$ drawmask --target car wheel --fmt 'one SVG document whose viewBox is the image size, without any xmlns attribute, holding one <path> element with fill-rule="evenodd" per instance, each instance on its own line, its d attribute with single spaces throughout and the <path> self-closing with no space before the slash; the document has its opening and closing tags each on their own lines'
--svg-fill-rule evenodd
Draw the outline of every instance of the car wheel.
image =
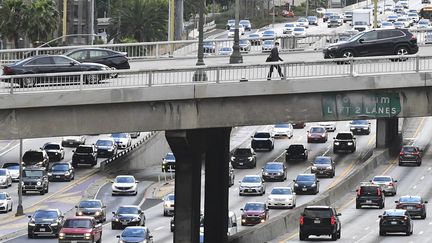
<svg viewBox="0 0 432 243">
<path fill-rule="evenodd" d="M 309 236 L 305 234 L 301 232 L 300 231 L 299 236 L 300 241 L 305 241 L 308 237 Z"/>
<path fill-rule="evenodd" d="M 334 232 L 331 236 L 331 240 L 334 241 L 335 241 L 339 238 L 338 237 L 337 235 L 338 235 L 336 231 L 335 234 Z"/>
<path fill-rule="evenodd" d="M 45 194 L 45 190 L 43 189 L 44 190 L 40 191 L 40 195 L 44 195 Z"/>
<path fill-rule="evenodd" d="M 163 216 L 168 216 L 167 212 L 165 210 L 163 213 Z"/>
<path fill-rule="evenodd" d="M 96 74 L 89 74 L 91 75 L 86 75 L 85 78 L 85 83 L 88 84 L 95 84 L 99 83 L 99 76 Z"/>
<path fill-rule="evenodd" d="M 403 47 L 398 47 L 396 50 L 395 54 L 399 56 L 401 56 L 408 55 L 409 53 L 407 47 L 401 46 Z M 402 57 L 398 59 L 393 59 L 393 61 L 405 61 L 408 59 L 406 58 L 402 58 Z"/>
<path fill-rule="evenodd" d="M 421 166 L 421 162 L 420 160 L 417 164 L 417 166 Z"/>
<path fill-rule="evenodd" d="M 354 52 L 350 50 L 346 50 L 342 52 L 342 57 L 345 58 L 351 58 L 355 57 Z"/>
<path fill-rule="evenodd" d="M 386 234 L 386 232 L 380 230 L 379 233 L 380 236 L 385 236 Z"/>
<path fill-rule="evenodd" d="M 112 223 L 111 225 L 111 229 L 114 230 L 116 230 L 116 226 Z"/>
<path fill-rule="evenodd" d="M 337 233 L 337 238 L 340 239 L 341 237 L 341 230 L 339 229 Z"/>
<path fill-rule="evenodd" d="M 23 78 L 20 80 L 20 84 L 19 84 L 21 88 L 25 88 L 34 87 L 36 83 L 36 78 L 34 77 L 25 77 L 27 78 Z"/>
<path fill-rule="evenodd" d="M 13 203 L 12 202 L 10 209 L 9 207 L 9 211 L 12 211 L 13 207 Z M 426 218 L 426 215 L 425 216 Z"/>
<path fill-rule="evenodd" d="M 33 239 L 34 238 L 34 234 L 29 232 L 28 233 L 28 238 Z"/>
<path fill-rule="evenodd" d="M 379 207 L 379 209 L 383 209 L 385 205 L 384 204 L 383 202 Z"/>
<path fill-rule="evenodd" d="M 421 219 L 425 219 L 426 217 L 426 211 L 421 217 Z"/>
<path fill-rule="evenodd" d="M 411 234 L 411 233 L 408 229 L 406 233 L 405 232 L 406 236 L 412 235 Z"/>
<path fill-rule="evenodd" d="M 398 164 L 400 166 L 402 166 L 402 162 L 400 160 Z"/>
<path fill-rule="evenodd" d="M 47 186 L 45 190 L 45 193 L 48 193 L 49 191 L 49 187 Z"/>
</svg>

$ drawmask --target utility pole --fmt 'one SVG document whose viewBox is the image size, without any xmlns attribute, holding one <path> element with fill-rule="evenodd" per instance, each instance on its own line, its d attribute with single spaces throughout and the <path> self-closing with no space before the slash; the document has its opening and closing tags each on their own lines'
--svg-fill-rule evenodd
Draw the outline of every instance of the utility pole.
<svg viewBox="0 0 432 243">
<path fill-rule="evenodd" d="M 309 0 L 306 0 L 306 5 L 305 14 L 306 18 L 308 16 L 309 6 Z"/>
<path fill-rule="evenodd" d="M 204 9 L 205 5 L 204 0 L 198 0 L 200 1 L 199 10 L 199 18 L 198 29 L 199 33 L 198 42 L 198 48 L 197 61 L 196 66 L 204 66 L 205 64 L 203 58 L 204 55 L 203 50 L 203 36 L 204 16 Z M 208 79 L 206 73 L 206 72 L 201 69 L 197 69 L 199 70 L 196 70 L 193 77 L 193 81 L 207 81 Z"/>
<path fill-rule="evenodd" d="M 62 40 L 63 43 L 67 42 L 66 41 L 66 37 L 65 37 L 67 34 L 67 0 L 63 0 L 63 7 L 62 30 L 62 35 L 64 36 Z"/>
<path fill-rule="evenodd" d="M 22 139 L 20 139 L 19 150 L 19 175 L 18 194 L 18 202 L 17 211 L 15 215 L 16 216 L 20 216 L 24 215 L 22 201 L 22 176 L 23 170 L 22 159 L 23 143 Z"/>
<path fill-rule="evenodd" d="M 94 43 L 94 36 L 93 36 L 95 33 L 94 29 L 95 13 L 95 5 L 94 7 L 95 3 L 94 0 L 90 0 L 91 7 L 90 5 L 91 16 L 90 23 L 91 21 L 90 30 L 91 45 L 95 44 Z"/>
<path fill-rule="evenodd" d="M 239 0 L 235 0 L 235 26 L 234 39 L 233 52 L 230 57 L 230 64 L 239 63 L 243 63 L 243 59 L 241 53 L 240 54 L 239 37 L 239 6 L 240 8 Z"/>
<path fill-rule="evenodd" d="M 375 28 L 379 27 L 377 25 L 378 22 L 377 21 L 378 10 L 377 6 L 378 4 L 378 0 L 373 0 L 374 2 L 374 9 L 373 7 L 374 11 L 374 28 Z"/>
</svg>

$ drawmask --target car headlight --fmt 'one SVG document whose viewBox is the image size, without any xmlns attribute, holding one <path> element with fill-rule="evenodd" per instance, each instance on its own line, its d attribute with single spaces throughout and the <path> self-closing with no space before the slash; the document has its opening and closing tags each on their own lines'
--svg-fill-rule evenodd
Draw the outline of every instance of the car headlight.
<svg viewBox="0 0 432 243">
<path fill-rule="evenodd" d="M 352 145 L 354 144 L 351 142 L 346 143 L 351 146 Z"/>
<path fill-rule="evenodd" d="M 22 180 L 21 185 L 22 186 L 24 186 L 24 182 Z"/>
<path fill-rule="evenodd" d="M 59 224 L 59 222 L 55 222 L 55 223 L 50 224 L 50 226 L 58 226 Z"/>
<path fill-rule="evenodd" d="M 38 180 L 36 185 L 39 186 L 41 185 L 41 182 L 39 181 Z"/>
<path fill-rule="evenodd" d="M 265 175 L 266 175 L 270 174 L 267 172 L 262 173 Z"/>
<path fill-rule="evenodd" d="M 52 176 L 52 173 L 50 172 L 47 173 L 48 176 Z"/>
<path fill-rule="evenodd" d="M 350 127 L 350 130 L 355 130 L 355 128 L 354 127 Z"/>
<path fill-rule="evenodd" d="M 233 155 L 231 158 L 231 161 L 235 160 L 235 157 Z"/>
<path fill-rule="evenodd" d="M 312 187 L 316 187 L 316 184 L 315 183 L 310 186 Z"/>
<path fill-rule="evenodd" d="M 32 220 L 27 224 L 30 226 L 35 226 L 35 222 Z"/>
<path fill-rule="evenodd" d="M 3 177 L 1 180 L 0 178 L 0 183 L 4 183 L 5 181 L 5 179 Z"/>
<path fill-rule="evenodd" d="M 254 158 L 252 157 L 248 157 L 248 160 L 252 160 Z"/>
<path fill-rule="evenodd" d="M 96 211 L 95 214 L 95 216 L 97 216 L 101 215 L 101 212 L 100 211 Z"/>
<path fill-rule="evenodd" d="M 68 170 L 66 173 L 65 171 L 65 176 L 71 175 L 70 174 L 70 172 Z"/>
<path fill-rule="evenodd" d="M 84 236 L 85 239 L 90 239 L 91 237 L 91 233 L 85 233 Z"/>
<path fill-rule="evenodd" d="M 296 187 L 300 186 L 296 183 L 293 185 Z"/>
<path fill-rule="evenodd" d="M 334 51 L 338 49 L 340 47 L 336 46 L 332 46 L 327 49 L 330 51 Z"/>
<path fill-rule="evenodd" d="M 76 213 L 80 216 L 84 215 L 83 214 L 83 213 L 84 212 L 80 211 Z"/>
<path fill-rule="evenodd" d="M 334 142 L 334 145 L 339 145 L 341 143 L 337 142 Z"/>
<path fill-rule="evenodd" d="M 130 221 L 137 222 L 135 221 L 140 221 L 140 218 L 134 218 Z"/>
<path fill-rule="evenodd" d="M 365 130 L 368 130 L 368 127 L 364 127 L 361 129 Z"/>
<path fill-rule="evenodd" d="M 326 168 L 327 170 L 331 170 L 333 168 L 331 166 L 327 166 Z"/>
<path fill-rule="evenodd" d="M 312 170 L 316 170 L 318 168 L 316 166 L 312 166 L 311 168 Z"/>
<path fill-rule="evenodd" d="M 65 235 L 65 233 L 59 233 L 59 239 L 64 239 Z"/>
</svg>

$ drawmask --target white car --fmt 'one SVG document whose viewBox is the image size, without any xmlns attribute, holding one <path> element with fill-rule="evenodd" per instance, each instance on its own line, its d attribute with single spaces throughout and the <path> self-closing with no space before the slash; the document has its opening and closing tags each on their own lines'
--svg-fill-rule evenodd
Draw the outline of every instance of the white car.
<svg viewBox="0 0 432 243">
<path fill-rule="evenodd" d="M 394 29 L 394 26 L 392 22 L 385 21 L 381 23 L 381 27 L 379 28 L 384 29 Z"/>
<path fill-rule="evenodd" d="M 129 133 L 114 133 L 110 135 L 114 140 L 116 143 L 118 148 L 123 149 L 127 148 L 127 147 L 131 146 L 132 142 L 132 139 Z"/>
<path fill-rule="evenodd" d="M 316 11 L 317 13 L 322 14 L 326 13 L 326 9 L 324 8 L 317 8 Z"/>
<path fill-rule="evenodd" d="M 323 127 L 328 131 L 330 131 L 334 132 L 336 129 L 336 123 L 334 122 L 321 122 L 317 124 L 319 125 L 317 126 L 321 126 Z"/>
<path fill-rule="evenodd" d="M 305 18 L 299 18 L 296 23 L 296 26 L 305 27 L 305 28 L 309 28 L 309 21 Z"/>
<path fill-rule="evenodd" d="M 174 215 L 175 199 L 175 195 L 172 193 L 164 197 L 163 201 L 163 215 L 165 216 L 169 216 Z"/>
<path fill-rule="evenodd" d="M 384 9 L 384 11 L 393 11 L 393 4 L 385 4 Z"/>
<path fill-rule="evenodd" d="M 376 176 L 369 182 L 372 182 L 374 184 L 379 185 L 384 193 L 385 194 L 389 194 L 393 195 L 393 196 L 397 194 L 397 186 L 396 184 L 397 180 L 394 180 L 391 176 L 383 175 L 378 175 L 380 176 Z"/>
<path fill-rule="evenodd" d="M 303 27 L 295 27 L 293 30 L 292 35 L 299 38 L 306 37 L 306 29 Z"/>
<path fill-rule="evenodd" d="M 12 178 L 12 181 L 19 181 L 20 171 L 20 164 L 17 162 L 6 162 L 8 163 L 4 163 L 2 167 L 9 170 L 10 173 Z"/>
<path fill-rule="evenodd" d="M 233 48 L 231 47 L 223 47 L 219 49 L 219 55 L 231 55 L 233 52 Z"/>
<path fill-rule="evenodd" d="M 274 46 L 274 41 L 272 40 L 264 40 L 262 44 L 262 52 L 270 52 L 271 50 Z"/>
<path fill-rule="evenodd" d="M 119 195 L 123 194 L 130 195 L 137 195 L 138 190 L 137 187 L 139 181 L 135 180 L 134 176 L 130 175 L 118 175 L 112 182 L 112 195 Z"/>
<path fill-rule="evenodd" d="M 293 136 L 293 128 L 292 124 L 288 123 L 289 124 L 278 124 L 274 125 L 272 133 L 272 136 L 276 138 L 277 137 L 283 137 L 292 138 Z"/>
<path fill-rule="evenodd" d="M 7 213 L 8 211 L 12 211 L 13 207 L 13 202 L 11 196 L 6 192 L 0 192 L 0 212 L 3 212 Z"/>
<path fill-rule="evenodd" d="M 353 29 L 351 30 L 356 30 L 360 32 L 365 31 L 366 31 L 370 30 L 370 26 L 366 23 L 368 22 L 361 21 L 357 21 L 353 23 Z"/>
<path fill-rule="evenodd" d="M 3 169 L 5 168 L 1 169 L 0 170 L 0 186 L 4 188 L 6 188 L 12 186 L 12 178 L 10 173 L 8 169 Z"/>
<path fill-rule="evenodd" d="M 271 192 L 267 199 L 267 204 L 268 208 L 283 207 L 294 208 L 296 205 L 296 194 L 293 192 L 291 187 L 274 187 Z"/>
<path fill-rule="evenodd" d="M 403 23 L 405 28 L 409 28 L 411 26 L 411 22 L 407 17 L 403 16 L 404 17 L 399 17 L 396 22 L 401 22 Z"/>
<path fill-rule="evenodd" d="M 291 34 L 292 32 L 296 26 L 296 24 L 294 23 L 286 23 L 284 26 L 283 30 L 283 34 Z"/>
<path fill-rule="evenodd" d="M 232 28 L 228 31 L 228 38 L 234 38 L 235 30 L 236 29 Z"/>
<path fill-rule="evenodd" d="M 419 20 L 419 15 L 416 13 L 408 13 L 407 17 L 414 23 L 417 23 Z"/>
<path fill-rule="evenodd" d="M 235 30 L 235 26 L 234 26 L 230 28 L 228 33 L 228 37 L 234 37 Z M 239 35 L 243 35 L 245 34 L 245 30 L 244 26 L 239 24 Z"/>
<path fill-rule="evenodd" d="M 239 194 L 240 196 L 245 195 L 263 195 L 265 194 L 266 186 L 261 176 L 259 175 L 245 175 L 242 180 L 239 181 Z"/>
<path fill-rule="evenodd" d="M 430 27 L 430 21 L 427 19 L 420 19 L 417 24 L 417 28 L 420 29 L 426 29 Z"/>
</svg>

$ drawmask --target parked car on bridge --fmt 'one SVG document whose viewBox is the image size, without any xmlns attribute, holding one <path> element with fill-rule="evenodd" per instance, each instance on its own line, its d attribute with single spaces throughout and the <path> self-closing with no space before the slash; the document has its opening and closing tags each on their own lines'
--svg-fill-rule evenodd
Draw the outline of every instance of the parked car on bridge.
<svg viewBox="0 0 432 243">
<path fill-rule="evenodd" d="M 265 40 L 272 40 L 277 37 L 276 34 L 276 32 L 272 29 L 268 30 L 267 30 L 263 32 L 262 33 L 262 39 Z"/>
<path fill-rule="evenodd" d="M 219 53 L 217 54 L 224 56 L 228 56 L 232 55 L 233 51 L 233 49 L 234 48 L 230 47 L 224 46 L 226 47 L 222 47 L 219 49 Z"/>
<path fill-rule="evenodd" d="M 232 154 L 231 159 L 231 165 L 235 168 L 240 168 L 244 167 L 251 168 L 255 168 L 256 166 L 256 154 L 253 149 L 254 148 L 236 148 Z"/>
<path fill-rule="evenodd" d="M 64 55 L 74 59 L 82 63 L 97 63 L 105 65 L 113 69 L 130 69 L 130 66 L 127 55 L 127 52 L 121 52 L 108 49 L 100 48 L 79 48 L 66 52 Z"/>
<path fill-rule="evenodd" d="M 380 220 L 379 221 L 379 235 L 384 237 L 388 233 L 403 233 L 408 236 L 413 234 L 413 223 L 410 215 L 408 211 L 403 209 L 388 209 L 390 210 L 385 210 L 383 214 L 379 216 Z"/>
<path fill-rule="evenodd" d="M 261 45 L 261 39 L 260 41 L 261 35 L 258 33 L 251 33 L 253 34 L 249 34 L 248 39 L 250 42 L 252 46 L 256 46 Z"/>
<path fill-rule="evenodd" d="M 404 164 L 416 164 L 417 166 L 421 166 L 422 160 L 423 152 L 419 147 L 411 145 L 404 145 L 401 149 L 401 150 L 399 154 L 399 166 L 403 165 Z"/>
<path fill-rule="evenodd" d="M 121 229 L 130 226 L 145 226 L 146 220 L 145 214 L 144 213 L 139 206 L 133 205 L 122 205 L 114 212 L 112 212 L 113 216 L 112 215 L 111 229 L 115 230 L 117 229 Z"/>
<path fill-rule="evenodd" d="M 288 162 L 291 160 L 301 160 L 306 161 L 308 158 L 308 151 L 304 146 L 303 144 L 292 144 L 286 149 L 285 156 L 285 161 Z"/>
<path fill-rule="evenodd" d="M 27 232 L 28 238 L 34 238 L 40 236 L 46 237 L 51 236 L 57 237 L 64 223 L 64 216 L 59 209 L 38 209 L 33 214 L 28 216 L 29 220 L 27 226 Z"/>
<path fill-rule="evenodd" d="M 47 142 L 49 143 L 45 143 L 41 149 L 46 151 L 51 162 L 58 161 L 59 161 L 65 158 L 64 157 L 65 153 L 63 148 L 60 143 L 59 143 Z"/>
<path fill-rule="evenodd" d="M 262 44 L 262 52 L 270 52 L 271 50 L 274 46 L 274 41 L 272 40 L 264 40 Z"/>
<path fill-rule="evenodd" d="M 76 210 L 75 214 L 77 215 L 75 216 L 88 216 L 93 217 L 96 221 L 101 223 L 106 221 L 106 205 L 104 205 L 102 201 L 97 199 L 83 199 L 75 206 Z"/>
<path fill-rule="evenodd" d="M 130 175 L 118 175 L 112 182 L 111 180 L 112 186 L 112 195 L 137 195 L 138 189 L 137 189 L 139 181 L 136 180 L 134 176 Z"/>
<path fill-rule="evenodd" d="M 71 163 L 67 162 L 57 162 L 53 164 L 52 164 L 51 168 L 48 171 L 48 177 L 49 181 L 69 181 L 74 180 L 75 174 L 75 170 Z"/>
<path fill-rule="evenodd" d="M 212 41 L 204 41 L 203 44 L 203 52 L 206 53 L 215 53 L 216 51 L 216 42 Z"/>
<path fill-rule="evenodd" d="M 240 51 L 242 52 L 246 52 L 246 53 L 250 51 L 251 49 L 251 44 L 249 40 L 245 39 L 241 39 L 240 41 L 239 39 L 239 43 Z"/>
<path fill-rule="evenodd" d="M 266 203 L 260 202 L 247 202 L 244 207 L 240 209 L 242 211 L 241 220 L 241 224 L 242 226 L 251 225 L 255 225 L 261 223 L 263 223 L 267 221 L 269 217 L 268 209 Z"/>
<path fill-rule="evenodd" d="M 150 231 L 147 227 L 139 226 L 129 226 L 123 230 L 121 234 L 116 236 L 119 240 L 119 242 L 123 243 L 124 242 L 138 242 L 153 243 L 153 237 L 150 232 Z"/>
<path fill-rule="evenodd" d="M 95 218 L 87 216 L 77 216 L 73 217 L 70 217 L 66 219 L 61 230 L 59 234 L 59 243 L 70 243 L 75 241 L 78 242 L 92 242 L 90 243 L 102 242 L 102 224 L 96 222 Z"/>
<path fill-rule="evenodd" d="M 0 192 L 0 212 L 2 212 L 6 213 L 10 211 L 12 211 L 13 207 L 13 201 L 9 193 L 5 192 Z"/>
</svg>

